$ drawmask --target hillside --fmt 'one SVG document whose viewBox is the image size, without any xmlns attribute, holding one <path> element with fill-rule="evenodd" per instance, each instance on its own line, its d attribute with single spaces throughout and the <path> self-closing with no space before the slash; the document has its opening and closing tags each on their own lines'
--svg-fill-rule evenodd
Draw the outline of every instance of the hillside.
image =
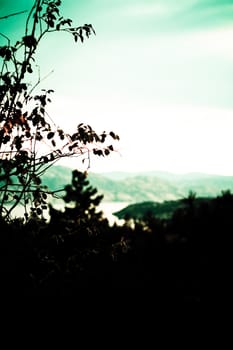
<svg viewBox="0 0 233 350">
<path fill-rule="evenodd" d="M 122 209 L 113 213 L 118 219 L 127 219 L 125 218 L 141 219 L 148 215 L 149 215 L 163 219 L 161 218 L 167 219 L 171 217 L 175 210 L 181 207 L 183 207 L 183 205 L 180 200 L 174 201 L 176 200 L 172 201 L 165 201 L 162 203 L 154 202 L 148 201 L 150 202 L 145 202 L 137 203 L 129 205 Z"/>
<path fill-rule="evenodd" d="M 125 202 L 129 203 L 146 202 L 159 202 L 176 200 L 187 196 L 190 190 L 196 193 L 197 197 L 213 197 L 220 194 L 223 191 L 228 190 L 233 191 L 233 176 L 208 175 L 196 173 L 180 175 L 164 172 L 126 173 L 116 172 L 103 174 L 89 173 L 88 178 L 92 186 L 98 189 L 99 193 L 104 195 L 104 202 Z M 61 166 L 53 166 L 47 171 L 43 177 L 43 183 L 53 190 L 60 189 L 71 182 L 71 175 L 72 169 Z"/>
<path fill-rule="evenodd" d="M 125 218 L 141 219 L 149 215 L 161 219 L 170 219 L 175 211 L 178 209 L 184 209 L 186 206 L 182 199 L 178 199 L 180 200 L 165 201 L 161 203 L 155 202 L 145 202 L 137 203 L 129 205 L 122 209 L 113 213 L 118 219 L 127 219 Z M 212 199 L 208 198 L 195 198 L 195 207 L 197 208 L 204 204 L 204 203 L 210 205 Z"/>
</svg>

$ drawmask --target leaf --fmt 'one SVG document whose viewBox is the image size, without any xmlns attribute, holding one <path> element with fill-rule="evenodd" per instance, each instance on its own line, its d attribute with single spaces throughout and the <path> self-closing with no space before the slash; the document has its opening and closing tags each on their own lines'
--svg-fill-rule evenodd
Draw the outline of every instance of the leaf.
<svg viewBox="0 0 233 350">
<path fill-rule="evenodd" d="M 41 183 L 41 178 L 40 180 L 39 176 L 34 175 L 32 178 L 32 180 L 36 185 L 40 185 Z"/>
<path fill-rule="evenodd" d="M 24 36 L 23 38 L 23 42 L 25 46 L 30 48 L 32 47 L 36 47 L 37 43 L 37 41 L 35 37 L 31 35 L 27 36 Z"/>
<path fill-rule="evenodd" d="M 33 73 L 33 71 L 30 65 L 29 67 L 28 65 L 27 70 L 28 73 Z"/>
<path fill-rule="evenodd" d="M 92 25 L 91 24 L 89 25 L 95 35 L 96 35 L 96 33 Z"/>
<path fill-rule="evenodd" d="M 49 27 L 54 28 L 55 25 L 54 20 L 49 20 L 48 23 Z"/>
<path fill-rule="evenodd" d="M 54 132 L 49 132 L 47 135 L 47 139 L 52 139 L 54 136 Z"/>
<path fill-rule="evenodd" d="M 37 215 L 41 215 L 43 213 L 41 209 L 42 208 L 38 208 L 36 209 Z"/>
<path fill-rule="evenodd" d="M 46 201 L 47 197 L 47 194 L 46 193 L 42 193 L 43 200 L 44 198 Z"/>
<path fill-rule="evenodd" d="M 22 103 L 18 101 L 17 104 L 16 102 L 17 107 L 22 108 L 23 107 Z"/>
</svg>

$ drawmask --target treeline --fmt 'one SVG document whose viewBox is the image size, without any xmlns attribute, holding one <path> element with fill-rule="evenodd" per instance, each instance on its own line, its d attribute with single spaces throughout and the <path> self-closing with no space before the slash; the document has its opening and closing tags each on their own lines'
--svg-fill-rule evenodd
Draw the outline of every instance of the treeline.
<svg viewBox="0 0 233 350">
<path fill-rule="evenodd" d="M 233 230 L 233 196 L 229 190 L 208 201 L 201 202 L 191 193 L 184 201 L 184 206 L 176 210 L 170 219 L 162 219 L 148 213 L 138 220 L 128 217 L 123 226 L 114 225 L 110 226 L 108 222 L 98 210 L 98 206 L 103 198 L 90 184 L 84 173 L 73 171 L 71 184 L 66 186 L 64 195 L 65 211 L 59 211 L 50 206 L 50 222 L 33 215 L 25 224 L 22 218 L 13 219 L 8 222 L 0 218 L 0 260 L 1 292 L 14 295 L 76 295 L 81 289 L 92 288 L 132 288 L 153 290 L 154 296 L 158 301 L 163 300 L 167 302 L 198 303 L 214 295 L 217 286 L 224 286 L 230 267 L 230 240 Z"/>
</svg>

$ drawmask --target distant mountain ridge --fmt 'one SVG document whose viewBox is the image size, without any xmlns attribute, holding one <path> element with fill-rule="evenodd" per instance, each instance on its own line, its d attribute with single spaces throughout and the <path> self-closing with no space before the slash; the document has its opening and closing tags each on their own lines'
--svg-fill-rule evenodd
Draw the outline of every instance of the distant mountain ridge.
<svg viewBox="0 0 233 350">
<path fill-rule="evenodd" d="M 233 176 L 225 176 L 208 174 L 194 173 L 181 175 L 165 172 L 156 171 L 154 172 L 145 172 L 135 173 L 125 172 L 93 173 L 91 172 L 87 175 L 91 185 L 97 189 L 99 193 L 104 195 L 104 202 L 122 202 L 133 203 L 149 201 L 160 202 L 171 200 L 176 200 L 187 196 L 190 191 L 195 192 L 198 197 L 213 197 L 220 194 L 223 191 L 228 190 L 233 191 Z M 47 170 L 42 178 L 43 184 L 46 184 L 52 190 L 62 189 L 66 185 L 71 183 L 72 169 L 67 167 L 55 165 Z"/>
</svg>

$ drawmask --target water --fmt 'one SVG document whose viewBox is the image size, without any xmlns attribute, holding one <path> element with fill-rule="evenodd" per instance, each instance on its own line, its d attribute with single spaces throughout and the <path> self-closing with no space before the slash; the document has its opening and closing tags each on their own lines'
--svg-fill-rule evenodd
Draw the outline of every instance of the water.
<svg viewBox="0 0 233 350">
<path fill-rule="evenodd" d="M 109 220 L 109 224 L 112 225 L 115 223 L 119 225 L 123 224 L 124 222 L 124 220 L 116 218 L 118 217 L 112 214 L 126 207 L 126 206 L 130 204 L 126 202 L 104 202 L 99 205 L 98 209 L 103 211 L 105 217 Z"/>
<path fill-rule="evenodd" d="M 113 213 L 122 209 L 128 205 L 130 203 L 124 202 L 102 202 L 97 208 L 97 212 L 101 211 L 103 212 L 103 216 L 107 218 L 108 220 L 110 225 L 112 225 L 115 223 L 118 225 L 122 225 L 124 222 L 124 220 L 120 219 L 113 215 Z M 24 215 L 24 210 L 23 206 L 18 205 L 14 210 L 12 214 L 12 217 L 23 217 Z M 59 210 L 63 210 L 64 208 L 64 204 L 59 201 L 60 202 L 54 203 L 53 204 L 54 208 L 58 209 Z M 49 213 L 45 211 L 43 216 L 47 219 L 49 219 Z"/>
</svg>

